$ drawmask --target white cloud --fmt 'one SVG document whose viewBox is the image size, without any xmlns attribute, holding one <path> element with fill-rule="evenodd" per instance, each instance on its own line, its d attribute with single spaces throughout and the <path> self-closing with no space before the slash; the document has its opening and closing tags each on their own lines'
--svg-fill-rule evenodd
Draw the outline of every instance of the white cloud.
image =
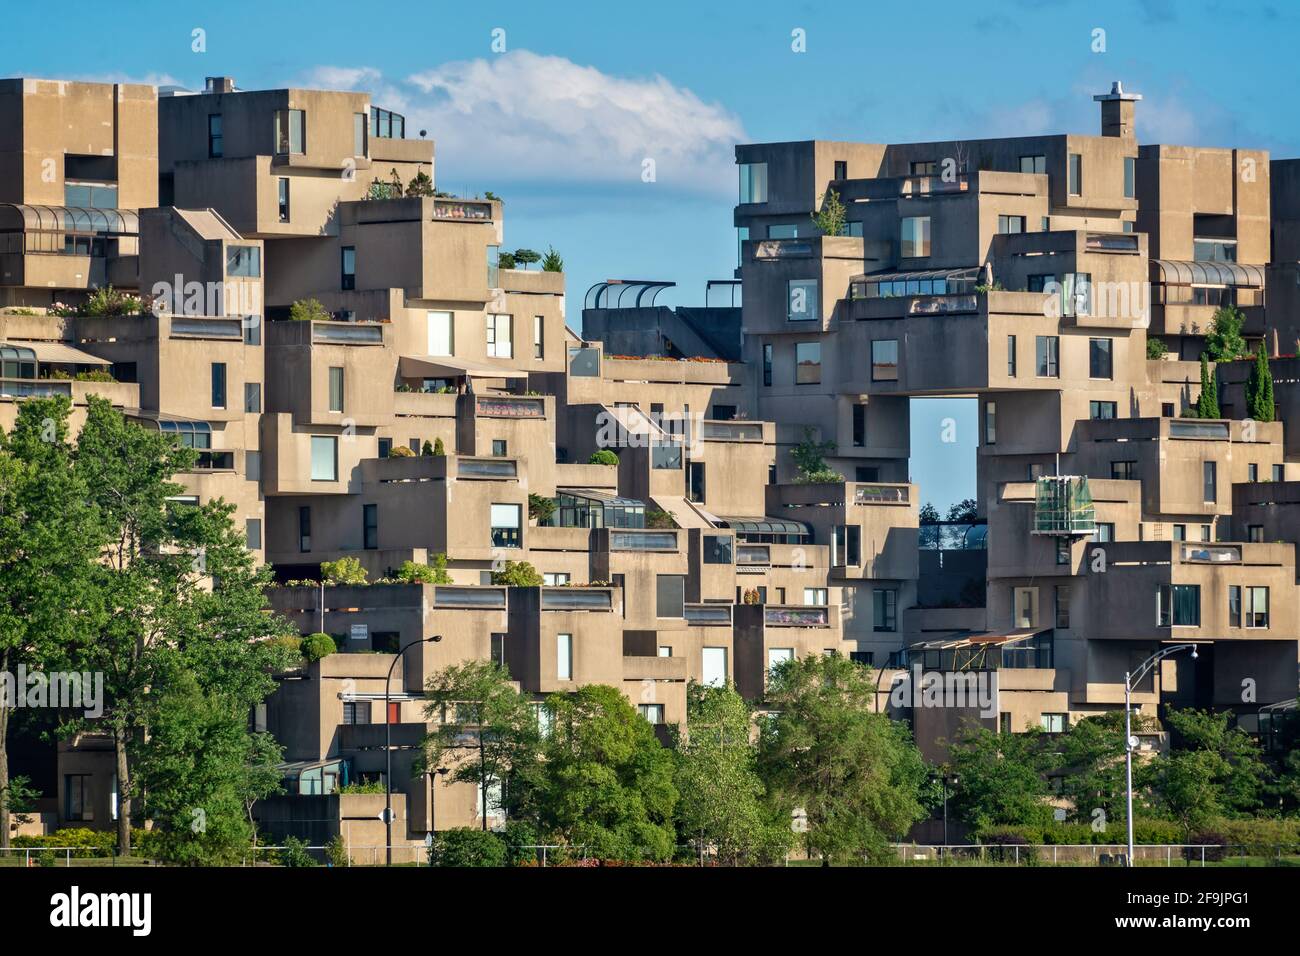
<svg viewBox="0 0 1300 956">
<path fill-rule="evenodd" d="M 319 67 L 309 77 L 322 86 L 369 89 L 374 95 L 372 102 L 406 113 L 408 137 L 425 128 L 437 144 L 438 170 L 455 184 L 470 179 L 476 188 L 493 188 L 494 182 L 545 180 L 577 183 L 640 184 L 644 159 L 654 159 L 657 185 L 675 190 L 714 192 L 731 189 L 734 182 L 734 144 L 747 139 L 740 119 L 718 103 L 709 103 L 658 74 L 649 78 L 616 77 L 561 57 L 516 51 L 490 58 L 446 63 L 395 82 L 373 67 Z"/>
</svg>

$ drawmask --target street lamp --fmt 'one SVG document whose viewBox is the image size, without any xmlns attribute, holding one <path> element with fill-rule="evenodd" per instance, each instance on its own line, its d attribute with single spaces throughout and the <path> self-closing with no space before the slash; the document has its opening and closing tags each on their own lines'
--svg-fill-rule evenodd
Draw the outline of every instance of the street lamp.
<svg viewBox="0 0 1300 956">
<path fill-rule="evenodd" d="M 386 866 L 392 866 L 392 823 L 393 815 L 391 803 L 392 789 L 392 769 L 390 691 L 391 678 L 396 665 L 402 659 L 407 649 L 418 644 L 427 643 L 436 643 L 441 641 L 441 635 L 434 635 L 428 638 L 417 639 L 401 646 L 389 668 L 385 686 L 385 728 L 386 773 L 385 780 L 386 802 L 384 816 L 386 831 Z"/>
<path fill-rule="evenodd" d="M 1126 813 L 1127 847 L 1126 867 L 1133 867 L 1134 841 L 1132 768 L 1132 754 L 1137 745 L 1137 739 L 1131 733 L 1131 692 L 1134 681 L 1141 681 L 1157 662 L 1178 652 L 1190 649 L 1193 661 L 1198 658 L 1197 644 L 1187 643 L 1165 647 L 1149 657 L 1133 672 L 1125 672 L 1125 745 L 1126 767 Z"/>
</svg>

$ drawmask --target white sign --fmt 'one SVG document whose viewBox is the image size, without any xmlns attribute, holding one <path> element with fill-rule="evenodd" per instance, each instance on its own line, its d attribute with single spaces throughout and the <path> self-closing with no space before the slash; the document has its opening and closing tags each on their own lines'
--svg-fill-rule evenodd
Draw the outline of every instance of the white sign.
<svg viewBox="0 0 1300 956">
<path fill-rule="evenodd" d="M 367 640 L 369 636 L 368 624 L 352 624 L 350 631 L 350 640 Z"/>
</svg>

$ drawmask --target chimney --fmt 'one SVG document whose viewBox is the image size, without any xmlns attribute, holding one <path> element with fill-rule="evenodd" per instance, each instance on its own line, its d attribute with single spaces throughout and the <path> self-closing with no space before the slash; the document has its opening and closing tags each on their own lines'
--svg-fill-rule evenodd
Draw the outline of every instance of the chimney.
<svg viewBox="0 0 1300 956">
<path fill-rule="evenodd" d="M 235 92 L 235 85 L 233 77 L 223 76 L 210 76 L 206 78 L 205 87 L 205 93 L 230 93 Z"/>
<path fill-rule="evenodd" d="M 1101 104 L 1101 131 L 1103 136 L 1135 139 L 1135 103 L 1143 98 L 1140 94 L 1126 93 L 1123 89 L 1121 81 L 1113 81 L 1110 94 L 1095 95 L 1093 99 Z"/>
</svg>

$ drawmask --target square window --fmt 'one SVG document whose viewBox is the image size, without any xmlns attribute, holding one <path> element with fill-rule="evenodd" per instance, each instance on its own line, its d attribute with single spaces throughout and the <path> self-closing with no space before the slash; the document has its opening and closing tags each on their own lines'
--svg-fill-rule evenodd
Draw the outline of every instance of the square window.
<svg viewBox="0 0 1300 956">
<path fill-rule="evenodd" d="M 311 481 L 337 481 L 338 477 L 337 446 L 338 439 L 333 436 L 311 436 Z"/>
</svg>

